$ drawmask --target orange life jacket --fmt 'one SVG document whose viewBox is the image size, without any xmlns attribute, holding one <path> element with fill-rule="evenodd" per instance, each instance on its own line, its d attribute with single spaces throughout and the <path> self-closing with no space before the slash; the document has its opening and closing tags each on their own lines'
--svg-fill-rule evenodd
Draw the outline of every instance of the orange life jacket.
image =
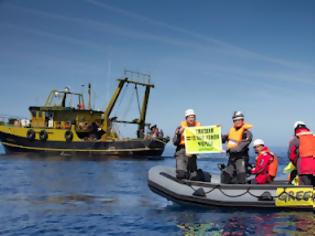
<svg viewBox="0 0 315 236">
<path fill-rule="evenodd" d="M 242 140 L 244 131 L 254 127 L 250 124 L 245 123 L 241 128 L 237 129 L 234 127 L 230 128 L 229 134 L 228 135 L 228 139 L 227 148 L 230 149 L 236 147 Z"/>
<path fill-rule="evenodd" d="M 272 152 L 267 148 L 267 150 L 262 151 L 261 154 L 268 153 L 271 157 L 272 155 L 272 160 L 269 165 L 268 168 L 268 172 L 269 176 L 270 176 L 274 178 L 276 177 L 278 168 L 278 157 Z"/>
<path fill-rule="evenodd" d="M 273 158 L 272 162 L 270 163 L 268 171 L 269 175 L 273 177 L 274 179 L 277 175 L 278 165 L 278 158 L 274 153 L 270 152 L 270 153 Z"/>
<path fill-rule="evenodd" d="M 187 122 L 186 121 L 182 121 L 180 125 L 181 128 L 192 127 L 194 127 L 201 126 L 200 122 L 195 121 L 195 124 L 192 126 L 188 126 Z M 179 145 L 185 145 L 185 142 L 184 131 L 181 135 L 180 141 Z"/>
<path fill-rule="evenodd" d="M 315 136 L 310 132 L 303 132 L 296 135 L 298 136 L 300 141 L 299 148 L 299 154 L 300 158 L 311 157 L 315 158 Z"/>
</svg>

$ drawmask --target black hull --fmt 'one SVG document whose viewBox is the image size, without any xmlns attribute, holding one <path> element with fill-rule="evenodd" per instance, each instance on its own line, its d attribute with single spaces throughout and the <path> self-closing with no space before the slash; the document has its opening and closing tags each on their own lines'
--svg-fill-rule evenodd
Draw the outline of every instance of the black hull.
<svg viewBox="0 0 315 236">
<path fill-rule="evenodd" d="M 30 140 L 26 138 L 0 132 L 0 140 L 4 147 L 6 154 L 19 153 L 34 153 L 42 155 L 69 155 L 92 156 L 161 156 L 168 140 L 150 139 L 149 140 L 143 139 L 136 139 L 113 141 L 86 141 L 82 142 L 50 141 Z"/>
</svg>

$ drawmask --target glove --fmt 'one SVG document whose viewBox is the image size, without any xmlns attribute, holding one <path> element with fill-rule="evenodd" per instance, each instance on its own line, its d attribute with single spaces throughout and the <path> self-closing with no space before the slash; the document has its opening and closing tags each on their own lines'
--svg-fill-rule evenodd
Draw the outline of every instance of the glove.
<svg viewBox="0 0 315 236">
<path fill-rule="evenodd" d="M 251 170 L 255 167 L 251 164 L 248 164 L 246 172 L 249 174 L 251 174 Z"/>
<path fill-rule="evenodd" d="M 225 164 L 219 163 L 217 165 L 218 169 L 222 171 L 226 168 Z"/>
</svg>

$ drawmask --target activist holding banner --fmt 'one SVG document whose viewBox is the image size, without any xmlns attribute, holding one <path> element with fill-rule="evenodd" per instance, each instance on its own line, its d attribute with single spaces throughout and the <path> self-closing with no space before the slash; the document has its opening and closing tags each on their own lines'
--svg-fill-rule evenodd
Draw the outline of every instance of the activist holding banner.
<svg viewBox="0 0 315 236">
<path fill-rule="evenodd" d="M 230 184 L 246 184 L 246 175 L 248 167 L 249 155 L 248 150 L 249 152 L 249 146 L 252 140 L 253 135 L 249 130 L 253 126 L 244 122 L 244 114 L 240 111 L 235 111 L 232 118 L 233 122 L 233 126 L 227 135 L 222 135 L 222 142 L 227 144 L 227 152 L 229 156 L 228 163 L 226 167 L 222 169 L 221 178 L 221 183 Z"/>
<path fill-rule="evenodd" d="M 173 142 L 176 147 L 176 151 L 175 155 L 176 159 L 176 177 L 179 179 L 186 179 L 197 180 L 198 176 L 197 171 L 198 170 L 197 165 L 197 159 L 196 155 L 188 155 L 186 154 L 185 145 L 185 141 L 184 132 L 185 128 L 190 127 L 194 127 L 201 126 L 201 124 L 200 123 L 196 121 L 196 115 L 193 109 L 187 109 L 185 112 L 185 120 L 181 122 L 180 126 L 176 129 L 175 134 L 173 140 Z"/>
<path fill-rule="evenodd" d="M 292 164 L 296 167 L 299 181 L 299 185 L 311 185 L 315 186 L 315 137 L 313 133 L 307 128 L 306 124 L 302 121 L 297 121 L 294 125 L 294 136 L 289 145 L 288 156 Z"/>
</svg>

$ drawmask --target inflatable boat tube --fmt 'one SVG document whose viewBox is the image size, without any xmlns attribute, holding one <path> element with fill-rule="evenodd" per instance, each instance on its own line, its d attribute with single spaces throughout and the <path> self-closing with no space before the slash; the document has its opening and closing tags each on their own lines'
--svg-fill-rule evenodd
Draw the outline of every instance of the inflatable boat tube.
<svg viewBox="0 0 315 236">
<path fill-rule="evenodd" d="M 148 173 L 148 184 L 151 190 L 159 195 L 164 197 L 167 199 L 180 204 L 188 204 L 204 206 L 240 207 L 273 208 L 277 208 L 281 209 L 285 208 L 298 209 L 314 209 L 314 186 L 295 186 L 287 184 L 287 181 L 283 180 L 278 180 L 271 184 L 262 185 L 250 184 L 220 184 L 220 176 L 212 175 L 211 182 L 204 182 L 184 180 L 177 180 L 175 172 L 176 174 L 175 168 L 159 166 L 151 168 Z"/>
</svg>

